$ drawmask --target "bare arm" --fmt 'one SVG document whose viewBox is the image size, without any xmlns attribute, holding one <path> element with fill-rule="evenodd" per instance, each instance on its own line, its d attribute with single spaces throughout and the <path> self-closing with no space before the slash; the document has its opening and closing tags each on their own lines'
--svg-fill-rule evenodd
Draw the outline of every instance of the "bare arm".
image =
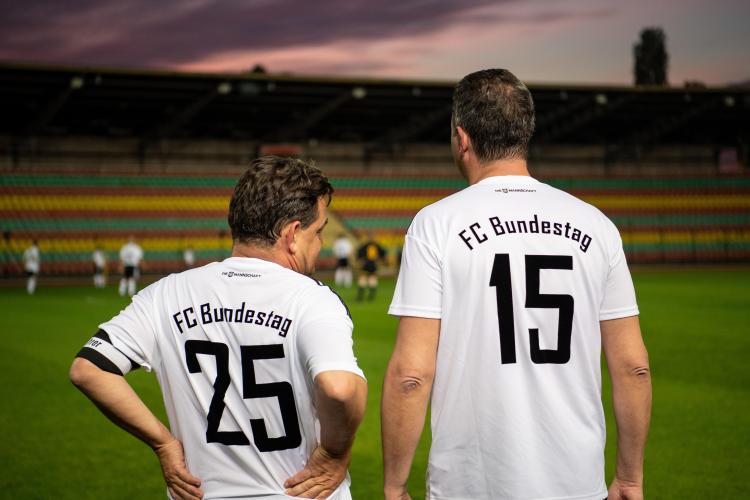
<svg viewBox="0 0 750 500">
<path fill-rule="evenodd" d="M 320 444 L 314 451 L 304 469 L 287 480 L 284 485 L 287 495 L 309 498 L 327 498 L 345 479 L 356 431 L 364 415 L 367 395 L 367 385 L 365 380 L 352 372 L 344 371 L 324 371 L 315 377 L 315 399 L 321 430 Z"/>
<path fill-rule="evenodd" d="M 384 491 L 386 500 L 410 498 L 407 489 L 407 482 L 415 451 L 422 432 L 435 373 L 440 324 L 440 320 L 410 317 L 402 317 L 399 324 L 396 344 L 386 372 L 382 396 L 381 417 L 384 469 Z"/>
<path fill-rule="evenodd" d="M 613 404 L 618 435 L 615 477 L 609 490 L 609 498 L 615 500 L 638 500 L 643 498 L 643 468 L 645 447 L 649 426 L 652 400 L 651 379 L 647 352 L 641 334 L 638 316 L 623 318 L 601 322 L 602 344 L 612 383 Z"/>
<path fill-rule="evenodd" d="M 367 385 L 364 379 L 354 373 L 343 371 L 327 371 L 319 374 L 315 379 L 316 387 L 316 405 L 321 426 L 321 439 L 320 446 L 328 453 L 333 456 L 343 456 L 349 453 L 353 444 L 356 431 L 364 415 L 367 395 Z"/>
<path fill-rule="evenodd" d="M 183 499 L 202 498 L 203 494 L 199 488 L 200 480 L 189 473 L 185 466 L 182 445 L 163 424 L 146 406 L 123 377 L 102 370 L 86 359 L 76 357 L 70 369 L 70 378 L 73 384 L 89 398 L 110 420 L 150 446 L 158 456 L 167 485 L 173 497 Z"/>
</svg>

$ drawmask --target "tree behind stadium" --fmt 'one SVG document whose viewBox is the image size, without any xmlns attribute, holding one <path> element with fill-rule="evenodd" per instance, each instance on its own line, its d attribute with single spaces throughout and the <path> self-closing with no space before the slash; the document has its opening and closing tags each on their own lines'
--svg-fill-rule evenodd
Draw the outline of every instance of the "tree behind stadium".
<svg viewBox="0 0 750 500">
<path fill-rule="evenodd" d="M 667 85 L 667 77 L 668 55 L 666 49 L 666 37 L 662 28 L 658 27 L 652 27 L 650 28 L 644 28 L 640 33 L 640 42 L 634 45 L 634 76 L 636 85 Z"/>
</svg>

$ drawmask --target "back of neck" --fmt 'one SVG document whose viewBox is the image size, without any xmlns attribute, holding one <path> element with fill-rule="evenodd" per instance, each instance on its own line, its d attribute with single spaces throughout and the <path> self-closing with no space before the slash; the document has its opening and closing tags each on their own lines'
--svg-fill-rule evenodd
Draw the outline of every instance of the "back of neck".
<svg viewBox="0 0 750 500">
<path fill-rule="evenodd" d="M 469 184 L 472 185 L 486 178 L 498 176 L 530 176 L 525 159 L 505 159 L 483 164 L 478 164 L 468 172 L 468 176 Z"/>
<path fill-rule="evenodd" d="M 280 245 L 268 246 L 253 245 L 239 242 L 235 242 L 233 246 L 231 257 L 253 258 L 267 261 L 275 263 L 283 267 L 292 268 L 288 258 L 278 247 Z"/>
</svg>

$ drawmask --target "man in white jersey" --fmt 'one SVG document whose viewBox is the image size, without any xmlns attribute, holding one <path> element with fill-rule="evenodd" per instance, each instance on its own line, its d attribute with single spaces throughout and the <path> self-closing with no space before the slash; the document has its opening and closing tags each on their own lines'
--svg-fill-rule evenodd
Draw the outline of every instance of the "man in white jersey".
<svg viewBox="0 0 750 500">
<path fill-rule="evenodd" d="M 95 288 L 104 288 L 106 285 L 106 266 L 107 260 L 104 251 L 97 245 L 92 253 L 92 257 L 94 269 L 93 280 Z"/>
<path fill-rule="evenodd" d="M 124 296 L 126 292 L 131 297 L 135 294 L 137 286 L 137 281 L 140 275 L 140 270 L 139 266 L 143 258 L 143 250 L 135 241 L 134 236 L 130 236 L 128 242 L 120 248 L 120 256 L 122 276 L 119 285 L 119 295 Z"/>
<path fill-rule="evenodd" d="M 353 249 L 351 241 L 347 238 L 345 234 L 341 233 L 334 242 L 333 247 L 333 253 L 337 261 L 334 280 L 336 285 L 343 286 L 347 288 L 351 287 L 353 279 L 353 274 L 351 264 L 351 260 Z"/>
<path fill-rule="evenodd" d="M 384 382 L 382 408 L 385 498 L 408 498 L 406 483 L 431 394 L 432 439 L 429 459 L 427 499 L 566 499 L 587 500 L 643 498 L 643 456 L 650 415 L 651 393 L 648 359 L 640 332 L 635 294 L 617 229 L 598 209 L 530 177 L 526 166 L 527 148 L 534 126 L 533 103 L 528 89 L 507 70 L 486 70 L 468 75 L 455 88 L 451 128 L 453 157 L 470 187 L 420 210 L 407 232 L 400 275 L 389 313 L 401 317 L 396 343 Z M 601 400 L 600 354 L 603 349 L 611 376 L 618 438 L 616 474 L 608 490 L 604 477 L 605 420 Z"/>
<path fill-rule="evenodd" d="M 189 269 L 195 266 L 195 253 L 192 246 L 188 245 L 185 249 L 183 253 L 183 258 L 185 269 Z"/>
<path fill-rule="evenodd" d="M 29 295 L 33 295 L 35 292 L 37 281 L 37 277 L 40 270 L 40 251 L 38 245 L 37 240 L 33 240 L 32 245 L 25 249 L 23 255 L 24 269 L 27 276 L 27 284 L 26 288 Z"/>
<path fill-rule="evenodd" d="M 110 419 L 150 445 L 159 458 L 171 498 L 223 499 L 232 498 L 277 499 L 292 497 L 351 499 L 347 469 L 355 432 L 364 413 L 367 385 L 352 350 L 352 322 L 346 306 L 331 289 L 308 276 L 314 271 L 333 189 L 320 170 L 295 159 L 269 156 L 256 160 L 238 182 L 231 201 L 228 217 L 234 244 L 231 258 L 167 277 L 142 290 L 118 316 L 100 326 L 99 333 L 86 344 L 71 367 L 71 379 Z M 155 371 L 163 392 L 170 430 L 152 415 L 121 376 L 137 365 Z"/>
</svg>

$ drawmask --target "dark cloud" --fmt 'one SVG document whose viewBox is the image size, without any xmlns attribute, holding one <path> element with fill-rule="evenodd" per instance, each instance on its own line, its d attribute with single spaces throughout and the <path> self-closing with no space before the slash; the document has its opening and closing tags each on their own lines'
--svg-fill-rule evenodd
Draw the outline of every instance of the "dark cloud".
<svg viewBox="0 0 750 500">
<path fill-rule="evenodd" d="M 144 66 L 171 66 L 189 63 L 231 50 L 250 50 L 257 51 L 318 45 L 351 40 L 376 40 L 433 33 L 458 22 L 471 22 L 488 29 L 504 21 L 502 4 L 516 3 L 521 0 L 475 0 L 339 0 L 319 1 L 279 0 L 132 0 L 116 2 L 89 0 L 53 0 L 24 2 L 0 0 L 0 59 L 78 64 Z M 547 22 L 570 14 L 553 12 L 531 15 L 521 22 Z M 495 15 L 476 15 L 477 8 L 496 5 Z"/>
</svg>

